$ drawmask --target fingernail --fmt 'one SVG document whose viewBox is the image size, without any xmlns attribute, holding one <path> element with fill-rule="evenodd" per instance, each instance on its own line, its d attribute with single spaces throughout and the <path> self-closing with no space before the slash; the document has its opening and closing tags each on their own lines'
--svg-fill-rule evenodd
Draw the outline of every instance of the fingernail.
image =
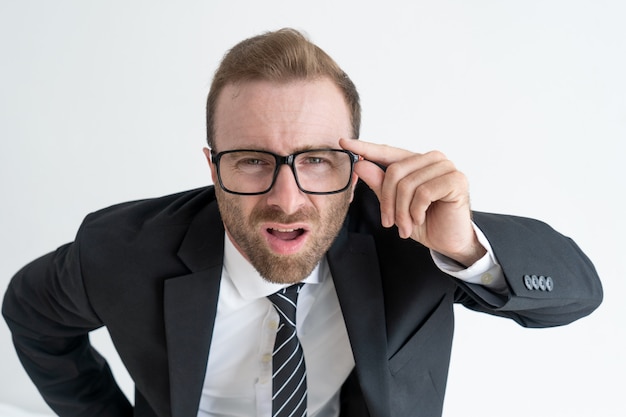
<svg viewBox="0 0 626 417">
<path fill-rule="evenodd" d="M 392 226 L 392 222 L 390 220 L 389 216 L 385 214 L 382 214 L 382 218 L 381 220 L 384 227 L 388 228 Z"/>
</svg>

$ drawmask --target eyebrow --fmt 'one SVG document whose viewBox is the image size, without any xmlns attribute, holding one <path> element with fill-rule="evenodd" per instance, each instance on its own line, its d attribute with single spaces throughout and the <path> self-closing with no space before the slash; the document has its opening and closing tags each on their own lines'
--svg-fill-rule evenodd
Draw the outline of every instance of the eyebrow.
<svg viewBox="0 0 626 417">
<path fill-rule="evenodd" d="M 256 146 L 242 146 L 228 150 L 243 150 L 258 151 L 267 152 L 282 156 L 289 155 L 310 150 L 325 149 L 341 150 L 343 149 L 337 146 L 325 145 L 321 144 L 319 145 L 305 145 L 291 150 L 287 153 L 279 153 L 275 151 L 265 148 L 260 148 Z"/>
</svg>

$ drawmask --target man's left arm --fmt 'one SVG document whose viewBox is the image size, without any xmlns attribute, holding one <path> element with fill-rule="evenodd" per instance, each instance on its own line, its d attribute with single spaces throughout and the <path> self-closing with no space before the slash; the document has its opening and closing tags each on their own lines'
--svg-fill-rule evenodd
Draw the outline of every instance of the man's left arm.
<svg viewBox="0 0 626 417">
<path fill-rule="evenodd" d="M 341 139 L 342 147 L 360 155 L 363 159 L 355 166 L 355 172 L 375 193 L 380 203 L 381 223 L 384 227 L 397 226 L 400 237 L 417 241 L 444 257 L 456 262 L 459 267 L 457 272 L 474 268 L 476 263 L 495 262 L 496 266 L 490 273 L 489 268 L 480 272 L 480 280 L 496 279 L 495 283 L 476 282 L 476 277 L 457 279 L 462 291 L 456 299 L 473 309 L 512 318 L 527 327 L 542 327 L 566 324 L 593 311 L 602 301 L 602 288 L 593 264 L 572 240 L 560 234 L 544 223 L 527 218 L 471 212 L 469 201 L 469 186 L 466 178 L 440 151 L 420 154 L 397 148 L 354 140 Z"/>
<path fill-rule="evenodd" d="M 461 282 L 460 286 L 464 288 L 465 296 L 461 296 L 459 300 L 472 309 L 510 317 L 526 327 L 546 327 L 566 324 L 589 314 L 599 306 L 603 297 L 602 286 L 594 265 L 573 240 L 563 235 L 541 221 L 520 217 L 474 212 L 474 221 L 487 238 L 493 250 L 493 255 L 499 264 L 507 286 L 507 292 L 497 300 L 475 285 Z"/>
</svg>

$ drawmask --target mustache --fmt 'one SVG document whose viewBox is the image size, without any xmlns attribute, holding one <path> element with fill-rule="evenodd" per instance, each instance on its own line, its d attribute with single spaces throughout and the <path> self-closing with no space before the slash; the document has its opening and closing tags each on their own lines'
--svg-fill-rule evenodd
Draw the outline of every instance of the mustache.
<svg viewBox="0 0 626 417">
<path fill-rule="evenodd" d="M 288 224 L 290 223 L 305 222 L 313 220 L 319 220 L 319 214 L 312 208 L 308 207 L 291 214 L 287 214 L 277 207 L 263 207 L 252 211 L 250 218 L 250 223 L 253 224 L 260 222 L 272 222 Z"/>
</svg>

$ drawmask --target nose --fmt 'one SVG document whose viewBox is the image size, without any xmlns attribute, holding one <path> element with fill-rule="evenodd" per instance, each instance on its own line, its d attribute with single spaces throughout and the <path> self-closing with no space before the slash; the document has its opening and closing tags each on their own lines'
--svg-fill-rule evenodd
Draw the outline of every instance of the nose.
<svg viewBox="0 0 626 417">
<path fill-rule="evenodd" d="M 306 195 L 299 189 L 295 179 L 294 173 L 288 165 L 282 165 L 279 169 L 275 182 L 273 186 L 267 195 L 267 203 L 280 208 L 285 214 L 293 214 L 306 204 Z"/>
</svg>

